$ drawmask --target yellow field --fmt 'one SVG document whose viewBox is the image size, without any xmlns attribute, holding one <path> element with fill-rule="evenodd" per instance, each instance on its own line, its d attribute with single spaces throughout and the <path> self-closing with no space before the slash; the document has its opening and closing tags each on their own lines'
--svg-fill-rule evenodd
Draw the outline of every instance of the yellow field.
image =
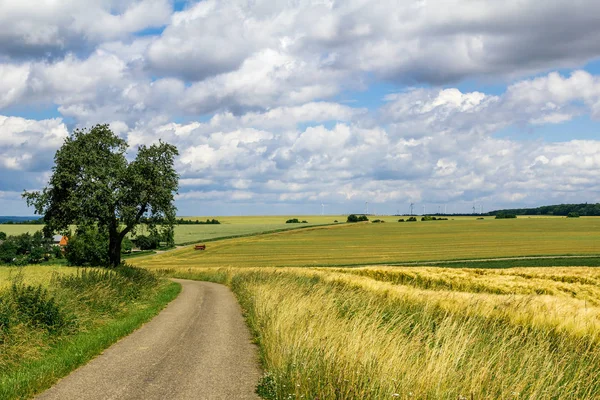
<svg viewBox="0 0 600 400">
<path fill-rule="evenodd" d="M 257 335 L 267 373 L 260 388 L 267 398 L 378 399 L 394 398 L 409 399 L 585 399 L 598 398 L 600 394 L 600 377 L 595 373 L 600 367 L 600 270 L 593 268 L 522 268 L 498 270 L 415 268 L 314 269 L 310 268 L 200 268 L 176 267 L 167 272 L 171 275 L 184 278 L 211 280 L 230 284 L 248 314 L 248 320 Z"/>
<path fill-rule="evenodd" d="M 22 274 L 25 283 L 32 285 L 36 285 L 40 284 L 47 287 L 54 273 L 68 274 L 72 274 L 76 273 L 77 269 L 72 267 L 57 266 L 49 265 L 36 266 L 14 267 L 0 267 L 0 289 L 11 284 L 12 281 L 17 275 Z"/>
<path fill-rule="evenodd" d="M 174 266 L 237 267 L 346 265 L 375 263 L 380 264 L 414 261 L 531 256 L 535 255 L 600 254 L 600 218 L 586 218 L 574 219 L 558 218 L 502 220 L 476 220 L 472 218 L 450 221 L 374 224 L 370 223 L 347 224 L 310 228 L 289 232 L 226 240 L 208 243 L 206 251 L 194 251 L 192 246 L 136 261 L 139 265 L 158 268 Z"/>
</svg>

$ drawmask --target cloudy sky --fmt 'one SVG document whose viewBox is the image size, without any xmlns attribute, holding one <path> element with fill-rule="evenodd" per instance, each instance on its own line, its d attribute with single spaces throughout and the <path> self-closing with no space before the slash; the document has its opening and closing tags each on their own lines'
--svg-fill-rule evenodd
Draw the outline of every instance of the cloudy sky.
<svg viewBox="0 0 600 400">
<path fill-rule="evenodd" d="M 171 1 L 167 0 L 0 0 L 0 215 L 33 215 L 19 195 L 25 189 L 41 189 L 47 181 L 54 153 L 72 129 L 105 122 L 130 143 L 132 155 L 137 145 L 162 139 L 178 146 L 180 153 L 176 167 L 181 176 L 177 205 L 180 215 L 317 214 L 323 209 L 331 214 L 363 211 L 368 201 L 370 213 L 406 213 L 412 201 L 416 210 L 462 212 L 479 209 L 600 201 L 600 2 L 593 0 L 286 0 Z"/>
</svg>

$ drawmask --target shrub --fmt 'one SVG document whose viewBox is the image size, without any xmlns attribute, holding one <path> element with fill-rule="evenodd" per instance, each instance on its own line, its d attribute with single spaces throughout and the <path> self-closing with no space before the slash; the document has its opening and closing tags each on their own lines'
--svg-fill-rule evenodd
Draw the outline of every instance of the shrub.
<svg viewBox="0 0 600 400">
<path fill-rule="evenodd" d="M 403 219 L 399 219 L 398 222 L 405 222 L 405 220 Z"/>
<path fill-rule="evenodd" d="M 7 236 L 5 232 L 1 232 L 0 230 L 0 240 L 6 240 Z"/>
<path fill-rule="evenodd" d="M 127 237 L 124 237 L 122 242 L 121 245 L 121 252 L 123 253 L 130 254 L 133 248 L 133 244 L 131 240 Z"/>
<path fill-rule="evenodd" d="M 285 222 L 288 223 L 300 223 L 299 219 L 297 218 L 292 218 L 294 219 L 289 219 Z"/>
<path fill-rule="evenodd" d="M 54 298 L 49 295 L 47 290 L 40 285 L 35 287 L 14 282 L 11 288 L 11 295 L 15 310 L 16 318 L 22 322 L 35 327 L 42 327 L 52 332 L 57 330 L 66 325 L 67 319 L 63 312 L 62 313 Z"/>
<path fill-rule="evenodd" d="M 145 235 L 140 235 L 136 237 L 135 242 L 137 246 L 140 250 L 152 250 L 158 248 L 160 241 L 158 237 L 154 235 L 144 236 Z"/>
<path fill-rule="evenodd" d="M 416 222 L 417 220 L 417 218 L 413 216 L 409 218 L 408 217 L 407 222 Z"/>
<path fill-rule="evenodd" d="M 581 216 L 576 212 L 570 212 L 567 214 L 567 218 L 578 218 Z"/>
<path fill-rule="evenodd" d="M 107 266 L 109 262 L 108 239 L 108 235 L 100 231 L 95 227 L 83 227 L 78 229 L 78 231 L 75 236 L 70 239 L 66 247 L 65 256 L 69 264 L 75 266 Z"/>
</svg>

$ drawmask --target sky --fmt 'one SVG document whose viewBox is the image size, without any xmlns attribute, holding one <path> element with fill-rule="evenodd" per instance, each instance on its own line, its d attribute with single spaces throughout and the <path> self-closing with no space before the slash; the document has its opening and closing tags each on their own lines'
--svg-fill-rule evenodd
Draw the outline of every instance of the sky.
<svg viewBox="0 0 600 400">
<path fill-rule="evenodd" d="M 368 211 L 377 214 L 407 213 L 412 202 L 416 213 L 464 212 L 565 203 L 600 202 L 600 2 L 593 0 L 286 0 L 173 1 L 165 0 L 0 0 L 0 215 L 34 215 L 21 198 L 23 190 L 41 190 L 48 182 L 55 152 L 72 130 L 104 123 L 130 144 L 129 156 L 134 158 L 137 146 L 163 140 L 178 146 L 180 155 L 175 162 L 181 183 L 176 199 L 179 215 L 339 214 Z"/>
</svg>

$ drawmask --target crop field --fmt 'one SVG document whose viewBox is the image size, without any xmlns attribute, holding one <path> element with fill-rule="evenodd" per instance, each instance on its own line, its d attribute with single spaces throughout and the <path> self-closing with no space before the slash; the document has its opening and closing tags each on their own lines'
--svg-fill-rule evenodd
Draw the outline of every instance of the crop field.
<svg viewBox="0 0 600 400">
<path fill-rule="evenodd" d="M 342 266 L 446 260 L 555 255 L 600 255 L 600 218 L 582 218 L 578 219 L 548 218 L 504 220 L 476 220 L 472 218 L 454 220 L 404 223 L 392 222 L 380 224 L 367 223 L 331 225 L 265 235 L 224 240 L 208 243 L 206 251 L 194 251 L 192 246 L 151 257 L 138 259 L 137 263 L 146 267 L 167 268 L 171 266 L 238 267 L 327 266 Z"/>
<path fill-rule="evenodd" d="M 259 386 L 259 392 L 266 399 L 310 398 L 333 399 L 589 399 L 600 397 L 600 376 L 592 371 L 600 370 L 600 268 L 579 268 L 450 269 L 427 267 L 313 268 L 213 268 L 171 266 L 167 272 L 173 276 L 226 283 L 233 289 L 247 313 L 247 319 L 256 336 L 266 374 Z"/>
<path fill-rule="evenodd" d="M 579 265 L 598 265 L 600 250 L 600 219 L 532 218 L 505 220 L 462 218 L 457 220 L 402 223 L 332 225 L 208 243 L 206 251 L 195 251 L 190 247 L 134 260 L 136 264 L 177 277 L 213 281 L 228 284 L 239 299 L 259 345 L 265 373 L 258 390 L 265 399 L 311 398 L 334 399 L 576 399 L 600 397 L 600 376 L 589 372 L 600 369 L 600 269 L 591 267 L 553 267 L 575 263 L 576 259 L 521 260 L 522 256 L 547 255 L 591 255 Z M 499 264 L 485 260 L 466 263 L 480 268 L 443 268 L 431 266 L 393 267 L 390 263 L 480 259 L 513 256 Z M 507 268 L 531 263 L 547 266 L 539 268 Z"/>
<path fill-rule="evenodd" d="M 175 241 L 177 245 L 183 244 L 230 237 L 253 235 L 261 233 L 302 228 L 302 227 L 329 224 L 333 224 L 336 219 L 341 222 L 345 222 L 347 216 L 251 216 L 249 217 L 182 217 L 186 219 L 204 221 L 215 218 L 222 223 L 218 225 L 177 225 L 175 228 Z M 0 224 L 0 232 L 4 232 L 8 235 L 17 235 L 25 233 L 33 233 L 43 229 L 43 225 Z M 307 224 L 286 224 L 285 221 L 292 218 L 297 218 L 300 220 L 306 220 Z M 147 234 L 147 230 L 142 225 L 139 229 L 139 234 Z M 394 217 L 388 217 L 391 221 Z"/>
<path fill-rule="evenodd" d="M 77 272 L 77 268 L 49 265 L 40 265 L 36 266 L 14 267 L 0 267 L 0 289 L 10 285 L 19 274 L 27 285 L 41 285 L 45 287 L 49 285 L 52 278 L 55 274 L 69 275 Z"/>
</svg>

